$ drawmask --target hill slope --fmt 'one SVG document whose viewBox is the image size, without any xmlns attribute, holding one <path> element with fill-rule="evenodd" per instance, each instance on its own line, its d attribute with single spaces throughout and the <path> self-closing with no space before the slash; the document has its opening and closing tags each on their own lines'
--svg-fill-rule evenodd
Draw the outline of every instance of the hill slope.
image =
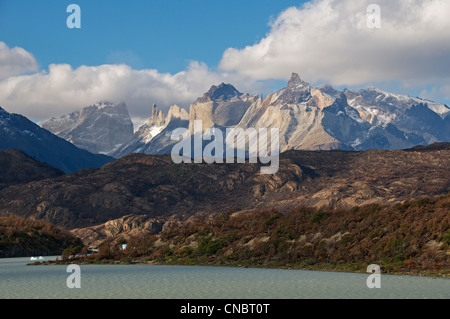
<svg viewBox="0 0 450 319">
<path fill-rule="evenodd" d="M 17 114 L 9 113 L 0 107 L 0 150 L 14 149 L 18 149 L 37 160 L 47 163 L 67 173 L 76 171 L 83 168 L 100 167 L 113 160 L 111 157 L 89 153 L 89 152 L 78 148 L 74 145 L 42 128 L 25 117 Z"/>
<path fill-rule="evenodd" d="M 13 257 L 42 256 L 60 255 L 64 249 L 70 246 L 78 246 L 82 245 L 81 241 L 71 234 L 47 222 L 19 218 L 15 216 L 9 216 L 7 217 L 0 217 L 0 258 Z"/>
<path fill-rule="evenodd" d="M 0 189 L 8 186 L 25 183 L 33 181 L 56 177 L 63 175 L 63 172 L 49 165 L 49 164 L 36 161 L 21 151 L 17 150 L 8 150 L 4 151 L 0 151 Z"/>
<path fill-rule="evenodd" d="M 16 214 L 20 216 L 42 219 L 71 228 L 91 226 L 128 215 L 147 215 L 151 217 L 166 217 L 177 215 L 180 220 L 198 213 L 215 213 L 273 207 L 283 212 L 301 205 L 321 207 L 350 207 L 378 203 L 393 204 L 400 201 L 450 192 L 450 143 L 442 143 L 424 147 L 402 150 L 352 152 L 344 151 L 289 151 L 281 155 L 279 171 L 273 175 L 261 175 L 259 164 L 174 164 L 169 155 L 157 156 L 131 154 L 97 169 L 85 170 L 56 178 L 8 187 L 0 191 L 0 215 Z"/>
<path fill-rule="evenodd" d="M 212 219 L 204 216 L 192 219 L 181 225 L 173 225 L 158 235 L 147 232 L 126 237 L 121 234 L 107 239 L 101 244 L 99 254 L 90 257 L 95 260 L 110 259 L 126 261 L 145 262 L 154 261 L 165 264 L 195 264 L 255 266 L 366 272 L 367 265 L 374 263 L 380 265 L 387 273 L 428 273 L 444 275 L 450 275 L 450 194 L 434 197 L 429 197 L 392 206 L 372 205 L 347 209 L 318 209 L 299 207 L 282 214 L 274 210 L 262 210 L 251 213 L 223 213 Z M 116 249 L 119 243 L 127 243 L 127 248 L 123 250 Z"/>
</svg>

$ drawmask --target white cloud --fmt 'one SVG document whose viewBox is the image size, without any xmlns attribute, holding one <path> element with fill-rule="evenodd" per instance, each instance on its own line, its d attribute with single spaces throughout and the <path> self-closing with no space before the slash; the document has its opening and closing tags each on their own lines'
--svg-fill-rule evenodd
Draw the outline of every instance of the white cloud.
<svg viewBox="0 0 450 319">
<path fill-rule="evenodd" d="M 442 81 L 450 81 L 450 22 L 448 15 L 450 11 L 450 0 L 404 0 L 400 1 L 384 0 L 317 0 L 307 3 L 301 8 L 291 7 L 282 12 L 272 24 L 270 32 L 259 42 L 241 49 L 229 48 L 224 52 L 219 68 L 226 71 L 234 71 L 258 80 L 275 78 L 287 79 L 293 71 L 299 72 L 302 78 L 311 82 L 325 82 L 335 85 L 358 85 L 380 81 L 412 81 L 426 83 Z M 367 27 L 367 6 L 373 2 L 381 7 L 381 29 L 371 29 Z"/>
<path fill-rule="evenodd" d="M 14 76 L 0 82 L 0 105 L 10 112 L 19 113 L 36 120 L 46 119 L 55 116 L 60 116 L 102 100 L 117 102 L 124 101 L 127 105 L 131 115 L 138 122 L 151 116 L 151 105 L 156 102 L 162 110 L 167 110 L 170 105 L 175 104 L 187 107 L 212 86 L 223 81 L 235 84 L 239 89 L 249 89 L 254 81 L 246 81 L 240 77 L 222 72 L 220 73 L 212 71 L 203 63 L 192 61 L 185 70 L 173 75 L 168 73 L 161 73 L 153 69 L 135 70 L 125 64 L 119 65 L 84 66 L 73 69 L 69 64 L 53 64 L 49 66 L 48 71 L 42 71 L 30 75 Z M 242 88 L 237 85 L 242 83 Z"/>
<path fill-rule="evenodd" d="M 0 41 L 0 80 L 2 80 L 12 76 L 23 74 L 29 72 L 34 72 L 38 70 L 38 64 L 33 55 L 28 52 L 22 48 L 18 47 L 10 48 L 3 42 Z"/>
</svg>

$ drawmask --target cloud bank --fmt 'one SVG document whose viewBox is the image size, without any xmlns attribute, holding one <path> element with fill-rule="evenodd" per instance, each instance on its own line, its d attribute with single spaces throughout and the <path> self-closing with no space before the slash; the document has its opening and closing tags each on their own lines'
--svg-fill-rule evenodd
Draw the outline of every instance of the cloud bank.
<svg viewBox="0 0 450 319">
<path fill-rule="evenodd" d="M 95 103 L 101 100 L 107 100 L 115 102 L 126 101 L 132 117 L 142 120 L 151 116 L 151 105 L 156 102 L 162 109 L 168 109 L 169 105 L 176 104 L 186 107 L 209 89 L 211 85 L 226 81 L 231 82 L 238 79 L 224 72 L 219 73 L 211 71 L 204 63 L 193 61 L 185 70 L 173 75 L 168 73 L 161 73 L 154 69 L 134 70 L 130 66 L 122 64 L 118 65 L 83 66 L 73 69 L 69 64 L 53 64 L 48 67 L 48 71 L 44 70 L 30 75 L 12 76 L 0 82 L 0 104 L 9 111 L 22 114 L 37 120 L 46 119 L 52 116 L 62 115 Z M 249 89 L 248 82 L 241 84 Z"/>
<path fill-rule="evenodd" d="M 448 16 L 450 9 L 450 0 L 405 0 L 399 1 L 383 0 L 319 0 L 307 3 L 301 8 L 292 7 L 284 11 L 272 22 L 270 32 L 259 42 L 241 49 L 230 48 L 225 51 L 219 66 L 222 70 L 231 71 L 260 80 L 274 78 L 287 79 L 293 70 L 297 70 L 303 77 L 312 82 L 325 82 L 335 85 L 360 85 L 365 83 L 381 81 L 412 81 L 419 84 L 442 81 L 449 81 L 450 67 L 450 20 Z M 371 28 L 367 26 L 368 15 L 367 8 L 370 3 L 377 3 L 381 10 L 381 28 Z"/>
</svg>

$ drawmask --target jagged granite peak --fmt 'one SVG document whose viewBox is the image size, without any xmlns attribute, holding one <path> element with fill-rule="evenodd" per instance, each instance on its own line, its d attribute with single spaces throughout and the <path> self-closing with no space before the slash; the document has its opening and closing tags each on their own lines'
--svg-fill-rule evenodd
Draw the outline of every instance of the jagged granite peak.
<svg viewBox="0 0 450 319">
<path fill-rule="evenodd" d="M 223 127 L 227 127 L 237 125 L 240 121 L 245 113 L 251 105 L 261 98 L 257 95 L 253 96 L 239 92 L 233 85 L 223 83 L 218 86 L 212 86 L 210 90 L 190 106 L 189 115 L 189 131 L 193 134 L 194 121 L 198 120 L 202 121 L 203 130 L 216 126 Z"/>
<path fill-rule="evenodd" d="M 152 110 L 152 118 L 155 118 L 158 112 L 158 109 L 156 103 L 153 103 Z"/>
<path fill-rule="evenodd" d="M 298 73 L 292 73 L 290 80 L 289 79 L 288 83 L 287 87 L 289 88 L 293 88 L 302 85 L 304 83 L 301 79 Z"/>
<path fill-rule="evenodd" d="M 152 107 L 152 117 L 148 119 L 146 123 L 144 123 L 148 126 L 164 126 L 165 124 L 165 116 L 161 109 L 160 111 L 155 103 L 154 103 Z"/>
<path fill-rule="evenodd" d="M 185 120 L 183 121 L 189 120 L 189 113 L 183 108 L 182 108 L 175 104 L 175 105 L 170 106 L 166 120 L 165 124 L 167 125 L 172 121 L 176 119 Z"/>
<path fill-rule="evenodd" d="M 287 87 L 275 93 L 271 98 L 271 104 L 276 105 L 276 104 L 281 105 L 291 104 L 295 104 L 307 102 L 311 99 L 311 86 L 306 82 L 302 81 L 297 73 L 292 73 L 291 79 L 289 81 Z"/>
<path fill-rule="evenodd" d="M 213 85 L 202 97 L 197 100 L 199 102 L 205 102 L 218 100 L 222 100 L 226 101 L 231 99 L 235 97 L 238 97 L 243 94 L 239 92 L 233 85 L 229 84 L 221 83 L 221 84 L 217 86 Z"/>
<path fill-rule="evenodd" d="M 349 108 L 347 98 L 345 94 L 341 92 L 338 97 L 336 97 L 333 103 L 329 106 L 324 109 L 325 111 L 330 112 L 337 114 L 340 114 L 349 112 Z"/>
<path fill-rule="evenodd" d="M 119 158 L 130 153 L 141 153 L 152 154 L 165 153 L 161 150 L 167 150 L 173 142 L 170 138 L 172 130 L 182 127 L 187 128 L 189 121 L 189 115 L 186 110 L 176 105 L 172 105 L 169 109 L 167 116 L 164 116 L 161 110 L 157 110 L 156 105 L 154 105 L 151 118 L 141 126 L 131 139 L 124 144 L 111 155 L 115 157 Z M 152 119 L 155 115 L 157 119 Z M 164 117 L 165 121 L 161 121 Z"/>
<path fill-rule="evenodd" d="M 129 115 L 126 104 L 122 102 L 117 104 L 107 101 L 101 101 L 93 105 L 84 108 L 80 110 L 57 118 L 53 118 L 40 124 L 44 128 L 79 147 L 93 153 L 104 154 L 108 155 L 112 153 L 119 147 L 133 136 L 133 124 Z"/>
<path fill-rule="evenodd" d="M 21 115 L 8 112 L 0 107 L 0 150 L 16 149 L 20 150 L 36 160 L 47 163 L 60 170 L 66 173 L 74 172 L 83 168 L 87 168 L 100 167 L 114 159 L 103 155 L 93 154 L 85 150 L 78 148 L 71 143 L 57 136 Z"/>
<path fill-rule="evenodd" d="M 317 88 L 324 94 L 325 94 L 330 97 L 334 99 L 340 96 L 341 92 L 333 88 L 331 85 L 327 84 Z M 345 91 L 347 89 L 344 89 L 344 93 Z"/>
<path fill-rule="evenodd" d="M 130 145 L 136 145 L 140 143 L 147 143 L 162 131 L 166 125 L 166 118 L 162 110 L 159 110 L 155 102 L 152 107 L 152 116 L 140 127 L 129 140 L 122 144 L 116 151 L 113 156 L 120 156 L 123 149 L 129 148 Z"/>
<path fill-rule="evenodd" d="M 311 89 L 311 85 L 310 87 L 309 83 L 302 81 L 300 77 L 297 73 L 292 73 L 292 75 L 289 81 L 286 89 L 288 90 L 295 91 L 310 91 Z"/>
</svg>

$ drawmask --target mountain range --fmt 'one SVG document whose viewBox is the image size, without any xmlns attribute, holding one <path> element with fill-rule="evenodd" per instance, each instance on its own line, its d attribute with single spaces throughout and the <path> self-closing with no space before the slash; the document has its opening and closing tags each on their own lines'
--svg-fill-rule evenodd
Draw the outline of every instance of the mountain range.
<svg viewBox="0 0 450 319">
<path fill-rule="evenodd" d="M 328 85 L 313 87 L 300 79 L 299 74 L 293 73 L 286 87 L 267 96 L 243 94 L 230 84 L 213 85 L 210 90 L 190 105 L 189 113 L 176 105 L 170 106 L 167 116 L 153 104 L 151 117 L 133 134 L 131 121 L 124 103 L 115 106 L 111 104 L 93 106 L 57 119 L 54 118 L 41 124 L 45 128 L 80 147 L 95 153 L 103 153 L 119 158 L 131 153 L 160 154 L 170 153 L 173 145 L 177 142 L 170 139 L 172 131 L 177 128 L 187 128 L 192 134 L 194 120 L 202 120 L 203 130 L 213 127 L 225 131 L 226 128 L 268 128 L 278 128 L 280 132 L 280 152 L 292 149 L 303 150 L 336 150 L 401 149 L 422 145 L 450 141 L 450 108 L 446 105 L 423 99 L 387 92 L 374 88 L 370 88 L 353 91 L 346 89 L 339 91 Z"/>
<path fill-rule="evenodd" d="M 177 141 L 171 140 L 171 133 L 178 128 L 184 128 L 194 133 L 193 122 L 201 119 L 204 130 L 212 127 L 223 130 L 230 128 L 267 128 L 278 128 L 280 133 L 280 152 L 291 150 L 356 150 L 379 149 L 403 149 L 419 145 L 450 141 L 450 109 L 447 105 L 371 88 L 352 91 L 346 89 L 339 91 L 328 85 L 315 88 L 300 79 L 299 74 L 293 73 L 286 87 L 267 96 L 243 94 L 230 84 L 213 85 L 210 90 L 190 105 L 189 112 L 174 104 L 165 115 L 154 103 L 151 111 L 151 117 L 135 132 L 125 103 L 100 102 L 64 116 L 38 123 L 41 127 L 21 115 L 11 114 L 0 108 L 0 149 L 19 149 L 39 160 L 50 164 L 66 173 L 89 167 L 100 167 L 106 163 L 131 153 L 158 154 L 169 154 Z M 96 154 L 106 154 L 110 157 Z"/>
</svg>

